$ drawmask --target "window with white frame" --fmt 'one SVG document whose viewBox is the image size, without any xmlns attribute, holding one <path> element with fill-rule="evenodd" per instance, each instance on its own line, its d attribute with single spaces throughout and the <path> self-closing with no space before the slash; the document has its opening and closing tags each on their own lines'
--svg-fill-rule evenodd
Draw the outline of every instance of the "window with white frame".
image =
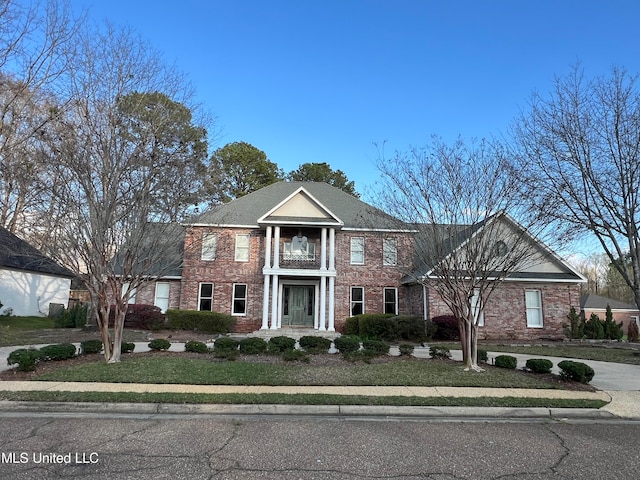
<svg viewBox="0 0 640 480">
<path fill-rule="evenodd" d="M 157 282 L 155 286 L 155 292 L 154 305 L 159 308 L 163 314 L 169 307 L 169 302 L 170 284 L 167 282 Z"/>
<path fill-rule="evenodd" d="M 247 307 L 247 284 L 234 284 L 233 287 L 232 312 L 233 315 L 246 315 Z"/>
<path fill-rule="evenodd" d="M 350 263 L 360 265 L 364 264 L 364 237 L 352 237 L 350 241 Z"/>
<path fill-rule="evenodd" d="M 364 287 L 351 287 L 351 295 L 350 308 L 351 316 L 359 315 L 364 313 Z"/>
<path fill-rule="evenodd" d="M 121 294 L 123 298 L 129 291 L 128 305 L 129 304 L 134 304 L 136 303 L 136 299 L 137 289 L 135 288 L 130 288 L 130 282 L 124 282 L 122 286 L 122 290 Z"/>
<path fill-rule="evenodd" d="M 471 300 L 471 306 L 473 313 L 474 311 L 474 316 L 477 315 L 477 326 L 484 326 L 484 309 L 480 310 L 481 306 L 479 301 L 480 301 L 480 289 L 474 289 L 474 294 Z"/>
<path fill-rule="evenodd" d="M 216 256 L 217 244 L 217 233 L 203 233 L 202 244 L 201 259 L 208 261 L 215 260 Z"/>
<path fill-rule="evenodd" d="M 389 288 L 384 288 L 384 314 L 391 314 L 398 315 L 398 292 L 397 288 L 387 287 Z"/>
<path fill-rule="evenodd" d="M 527 327 L 536 328 L 543 328 L 543 317 L 541 296 L 541 292 L 538 290 L 526 290 L 525 293 L 526 309 Z"/>
<path fill-rule="evenodd" d="M 397 265 L 397 238 L 384 238 L 383 241 L 383 265 L 388 266 L 393 266 Z"/>
<path fill-rule="evenodd" d="M 236 234 L 235 255 L 235 261 L 244 262 L 248 262 L 249 258 L 250 234 Z"/>
<path fill-rule="evenodd" d="M 207 311 L 212 311 L 213 303 L 213 283 L 200 283 L 199 288 L 198 306 L 198 310 Z"/>
</svg>

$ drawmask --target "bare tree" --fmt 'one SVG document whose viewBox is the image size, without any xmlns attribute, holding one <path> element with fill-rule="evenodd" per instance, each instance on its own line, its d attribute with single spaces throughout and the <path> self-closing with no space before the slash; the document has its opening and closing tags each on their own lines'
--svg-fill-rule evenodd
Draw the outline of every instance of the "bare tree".
<svg viewBox="0 0 640 480">
<path fill-rule="evenodd" d="M 435 136 L 432 143 L 424 148 L 395 153 L 392 158 L 380 157 L 378 163 L 382 176 L 378 198 L 383 209 L 413 226 L 416 231 L 415 264 L 409 274 L 419 283 L 434 289 L 458 320 L 465 369 L 480 371 L 477 362 L 477 342 L 478 322 L 491 295 L 510 274 L 542 261 L 539 252 L 534 246 L 532 239 L 536 233 L 530 229 L 535 225 L 515 222 L 509 214 L 525 219 L 518 191 L 512 177 L 512 165 L 501 149 L 484 141 L 467 146 L 461 139 L 449 146 Z M 541 232 L 542 225 L 538 222 L 536 231 Z"/>
<path fill-rule="evenodd" d="M 592 253 L 587 256 L 577 259 L 572 262 L 575 266 L 577 271 L 581 273 L 587 280 L 587 283 L 582 286 L 581 290 L 586 293 L 603 294 L 607 286 L 607 274 L 609 269 L 610 261 L 604 253 Z"/>
<path fill-rule="evenodd" d="M 537 93 L 532 96 L 530 107 L 514 124 L 513 133 L 515 150 L 528 194 L 543 216 L 553 216 L 557 221 L 557 229 L 563 229 L 573 236 L 591 233 L 634 294 L 635 303 L 640 307 L 640 131 L 640 95 L 636 86 L 636 77 L 628 74 L 624 69 L 614 68 L 609 76 L 586 80 L 580 67 L 576 64 L 568 76 L 556 79 L 554 91 L 546 98 Z M 631 268 L 617 260 L 628 256 Z"/>
<path fill-rule="evenodd" d="M 42 197 L 42 183 L 47 181 L 45 173 L 50 169 L 41 163 L 42 159 L 37 153 L 46 126 L 54 116 L 54 94 L 66 72 L 73 40 L 81 22 L 71 16 L 68 4 L 60 1 L 38 2 L 21 2 L 10 0 L 0 0 L 0 224 L 12 232 L 20 230 L 23 234 L 29 223 L 28 217 L 35 215 L 39 207 L 45 203 Z"/>
<path fill-rule="evenodd" d="M 89 29 L 83 32 L 74 63 L 70 65 L 69 104 L 56 120 L 60 137 L 50 150 L 55 176 L 60 180 L 50 194 L 65 217 L 51 232 L 49 254 L 83 276 L 96 310 L 96 318 L 103 342 L 106 362 L 112 363 L 120 360 L 122 334 L 127 303 L 134 290 L 152 278 L 161 276 L 181 262 L 182 228 L 173 222 L 192 203 L 198 187 L 197 178 L 175 178 L 192 170 L 183 166 L 189 162 L 196 171 L 206 154 L 206 131 L 203 126 L 193 125 L 188 106 L 192 91 L 183 76 L 163 63 L 159 54 L 128 30 L 108 25 L 103 29 Z M 181 188 L 172 188 L 174 180 Z"/>
</svg>

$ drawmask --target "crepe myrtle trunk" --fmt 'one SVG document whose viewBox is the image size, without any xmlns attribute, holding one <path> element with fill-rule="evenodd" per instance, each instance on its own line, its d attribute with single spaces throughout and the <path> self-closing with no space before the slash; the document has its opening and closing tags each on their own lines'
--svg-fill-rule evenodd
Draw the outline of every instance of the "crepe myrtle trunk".
<svg viewBox="0 0 640 480">
<path fill-rule="evenodd" d="M 475 371 L 479 372 L 485 370 L 478 366 L 478 351 L 477 347 L 478 333 L 478 322 L 476 316 L 472 310 L 465 316 L 458 317 L 458 324 L 463 357 L 464 371 Z"/>
<path fill-rule="evenodd" d="M 96 310 L 96 318 L 101 340 L 103 344 L 104 358 L 107 363 L 116 363 L 120 362 L 123 333 L 124 321 L 126 313 L 127 303 L 124 298 L 120 297 L 111 302 L 106 290 L 99 295 L 98 306 Z M 112 328 L 110 328 L 110 319 L 113 315 L 114 320 Z"/>
</svg>

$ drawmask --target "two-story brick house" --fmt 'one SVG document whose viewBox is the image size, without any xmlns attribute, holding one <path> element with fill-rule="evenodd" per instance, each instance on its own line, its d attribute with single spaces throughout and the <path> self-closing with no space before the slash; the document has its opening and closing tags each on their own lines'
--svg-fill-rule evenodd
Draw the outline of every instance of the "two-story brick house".
<svg viewBox="0 0 640 480">
<path fill-rule="evenodd" d="M 135 303 L 154 303 L 164 309 L 173 308 L 218 311 L 236 316 L 236 332 L 247 332 L 295 327 L 326 331 L 341 331 L 347 317 L 361 313 L 385 313 L 418 315 L 429 318 L 449 312 L 433 289 L 422 285 L 406 273 L 414 271 L 414 243 L 416 231 L 391 216 L 328 184 L 309 182 L 279 182 L 223 205 L 194 219 L 185 226 L 182 270 L 169 278 L 161 278 L 136 292 Z M 540 245 L 545 261 L 505 281 L 495 294 L 495 300 L 486 306 L 480 333 L 483 338 L 530 338 L 560 335 L 571 305 L 578 305 L 581 276 L 552 252 Z"/>
</svg>

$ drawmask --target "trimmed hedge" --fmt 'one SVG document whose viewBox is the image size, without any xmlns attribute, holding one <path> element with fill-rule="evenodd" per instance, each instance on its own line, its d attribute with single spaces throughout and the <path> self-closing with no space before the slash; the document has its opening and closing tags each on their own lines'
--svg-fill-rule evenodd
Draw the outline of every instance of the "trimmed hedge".
<svg viewBox="0 0 640 480">
<path fill-rule="evenodd" d="M 282 353 L 286 351 L 290 351 L 295 349 L 296 340 L 293 338 L 285 336 L 278 336 L 274 337 L 271 337 L 268 342 L 268 351 L 272 353 Z"/>
<path fill-rule="evenodd" d="M 546 359 L 537 359 L 533 358 L 526 361 L 526 367 L 534 373 L 550 373 L 553 366 L 553 364 L 550 360 Z"/>
<path fill-rule="evenodd" d="M 235 326 L 236 320 L 233 316 L 216 312 L 187 310 L 170 310 L 166 312 L 168 328 L 174 330 L 188 330 L 196 332 L 224 334 L 230 333 Z"/>
<path fill-rule="evenodd" d="M 135 348 L 135 344 L 132 342 L 122 342 L 121 345 L 121 353 L 128 353 L 133 352 Z"/>
<path fill-rule="evenodd" d="M 363 340 L 363 349 L 365 354 L 374 355 L 378 356 L 385 355 L 389 353 L 389 346 L 386 342 L 378 340 Z"/>
<path fill-rule="evenodd" d="M 103 344 L 101 340 L 89 340 L 81 342 L 80 347 L 80 354 L 96 354 L 101 352 L 103 348 Z"/>
<path fill-rule="evenodd" d="M 241 353 L 252 355 L 255 354 L 259 354 L 263 353 L 267 351 L 268 346 L 267 342 L 263 339 L 258 337 L 251 337 L 243 339 L 239 342 L 239 349 Z"/>
<path fill-rule="evenodd" d="M 430 355 L 432 359 L 449 359 L 451 358 L 451 354 L 449 349 L 445 347 L 435 345 L 435 346 L 430 347 L 429 352 Z"/>
<path fill-rule="evenodd" d="M 353 336 L 342 335 L 344 336 L 339 337 L 334 340 L 334 345 L 337 350 L 341 353 L 348 353 L 355 352 L 359 351 L 360 347 L 360 338 Z"/>
<path fill-rule="evenodd" d="M 238 350 L 239 342 L 232 338 L 226 337 L 222 337 L 215 340 L 214 347 L 214 351 L 234 351 Z"/>
<path fill-rule="evenodd" d="M 68 343 L 58 344 L 48 345 L 40 349 L 41 357 L 42 360 L 49 361 L 49 360 L 54 361 L 66 360 L 72 358 L 76 355 L 76 348 L 74 344 Z"/>
<path fill-rule="evenodd" d="M 23 348 L 12 351 L 8 356 L 7 361 L 8 365 L 18 364 L 17 370 L 21 371 L 35 371 L 37 364 L 41 359 L 41 354 L 40 350 L 34 348 L 28 349 Z"/>
<path fill-rule="evenodd" d="M 408 356 L 413 354 L 415 348 L 413 344 L 400 344 L 399 347 L 399 352 L 401 356 Z"/>
<path fill-rule="evenodd" d="M 167 350 L 171 347 L 171 342 L 166 339 L 161 338 L 157 339 L 154 339 L 150 341 L 148 345 L 151 350 L 162 351 Z"/>
<path fill-rule="evenodd" d="M 592 368 L 584 363 L 566 360 L 563 360 L 557 364 L 561 371 L 560 375 L 563 379 L 575 381 L 586 384 L 590 382 L 593 378 L 595 373 Z"/>
<path fill-rule="evenodd" d="M 331 340 L 327 338 L 316 336 L 304 336 L 299 339 L 299 344 L 302 349 L 309 353 L 327 353 L 331 345 Z"/>
<path fill-rule="evenodd" d="M 487 350 L 481 349 L 477 349 L 477 360 L 478 362 L 487 363 L 488 361 L 488 354 Z"/>
<path fill-rule="evenodd" d="M 502 368 L 511 369 L 516 369 L 517 365 L 517 358 L 509 355 L 500 355 L 495 358 L 495 366 Z"/>
<path fill-rule="evenodd" d="M 208 353 L 209 350 L 206 344 L 202 342 L 198 341 L 189 341 L 185 343 L 185 352 L 204 353 Z"/>
<path fill-rule="evenodd" d="M 423 341 L 426 337 L 424 321 L 420 317 L 414 316 L 397 316 L 389 314 L 364 314 L 347 318 L 345 323 L 344 334 L 348 336 L 357 336 L 368 339 L 381 339 L 387 341 L 403 340 L 418 341 Z"/>
</svg>

